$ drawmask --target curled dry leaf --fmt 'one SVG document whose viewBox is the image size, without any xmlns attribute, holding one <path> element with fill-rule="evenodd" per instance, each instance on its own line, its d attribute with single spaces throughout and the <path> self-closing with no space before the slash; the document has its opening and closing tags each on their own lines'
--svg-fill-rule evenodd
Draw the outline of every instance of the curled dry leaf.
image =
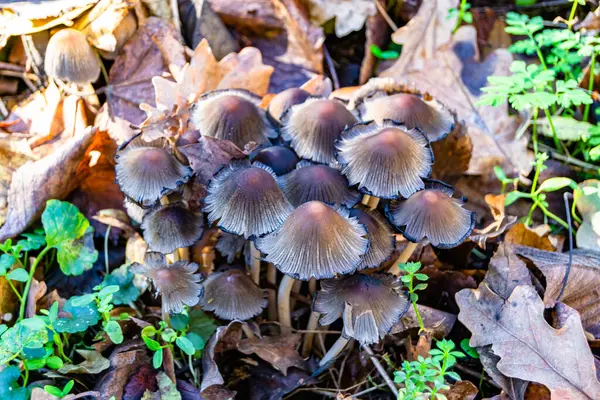
<svg viewBox="0 0 600 400">
<path fill-rule="evenodd" d="M 560 301 L 575 309 L 580 315 L 584 328 L 600 338 L 600 305 L 598 301 L 600 290 L 597 283 L 600 279 L 600 253 L 589 251 L 581 251 L 573 254 L 570 274 Z M 515 247 L 515 253 L 531 262 L 535 267 L 541 271 L 545 278 L 546 285 L 543 298 L 545 307 L 550 308 L 555 306 L 559 295 L 564 285 L 564 279 L 569 259 L 569 254 L 538 250 L 533 247 Z"/>
<path fill-rule="evenodd" d="M 255 354 L 262 359 L 270 363 L 276 369 L 282 372 L 285 377 L 290 367 L 294 367 L 300 369 L 306 370 L 306 364 L 296 349 L 301 341 L 301 335 L 297 334 L 292 334 L 283 336 L 267 336 L 262 338 L 246 339 L 239 342 L 238 350 L 245 354 Z"/>
<path fill-rule="evenodd" d="M 443 160 L 443 162 L 434 162 L 432 169 L 432 178 L 454 185 L 459 178 L 468 170 L 473 150 L 473 145 L 470 137 L 467 133 L 467 128 L 461 123 L 457 123 L 451 133 L 442 139 L 431 144 L 434 155 L 434 160 Z"/>
<path fill-rule="evenodd" d="M 70 25 L 72 21 L 92 6 L 99 0 L 58 0 L 45 4 L 42 8 L 38 2 L 12 2 L 9 7 L 5 2 L 0 9 L 0 26 L 2 26 L 2 31 L 0 34 L 0 49 L 6 45 L 6 41 L 12 36 L 16 36 L 30 34 L 43 31 L 63 24 Z"/>
<path fill-rule="evenodd" d="M 324 24 L 335 17 L 335 33 L 337 37 L 342 37 L 347 35 L 354 31 L 358 31 L 362 29 L 368 18 L 376 15 L 377 10 L 372 0 L 309 0 L 310 18 L 313 23 L 318 26 Z M 380 23 L 385 24 L 384 20 Z"/>
<path fill-rule="evenodd" d="M 509 298 L 515 288 L 520 285 L 532 285 L 531 275 L 524 262 L 515 254 L 514 249 L 510 244 L 502 243 L 490 261 L 489 269 L 484 279 L 484 283 L 488 285 L 491 290 L 505 300 Z"/>
<path fill-rule="evenodd" d="M 73 28 L 84 33 L 91 45 L 102 51 L 112 52 L 116 49 L 117 43 L 117 39 L 114 35 L 114 31 L 121 23 L 128 13 L 128 0 L 100 0 L 97 4 L 78 19 Z"/>
<path fill-rule="evenodd" d="M 469 381 L 459 381 L 452 385 L 446 390 L 440 390 L 440 394 L 446 396 L 447 400 L 474 400 L 478 393 L 478 388 Z"/>
<path fill-rule="evenodd" d="M 14 172 L 8 195 L 8 211 L 5 224 L 0 228 L 0 243 L 21 233 L 40 216 L 44 209 L 47 199 L 63 199 L 78 185 L 77 172 L 79 165 L 98 130 L 90 127 L 74 137 L 66 141 L 57 151 L 38 161 L 26 163 Z"/>
<path fill-rule="evenodd" d="M 482 347 L 478 347 L 477 350 L 482 364 L 487 374 L 502 388 L 503 392 L 500 399 L 496 400 L 524 400 L 524 394 L 528 386 L 533 384 L 529 382 L 521 379 L 508 377 L 498 370 L 497 365 L 500 359 L 492 350 L 492 345 Z"/>
<path fill-rule="evenodd" d="M 485 202 L 488 204 L 493 220 L 489 225 L 482 229 L 474 229 L 470 237 L 470 239 L 480 247 L 484 249 L 486 248 L 486 242 L 490 239 L 496 238 L 501 235 L 515 224 L 517 220 L 517 216 L 511 215 L 507 216 L 505 213 L 505 194 L 498 195 L 486 194 L 484 198 Z"/>
<path fill-rule="evenodd" d="M 522 223 L 518 223 L 509 229 L 504 238 L 505 243 L 511 244 L 517 246 L 527 246 L 549 251 L 554 251 L 555 249 L 551 243 L 549 237 L 550 230 L 545 228 L 550 228 L 546 225 L 541 225 L 533 229 L 526 226 Z"/>
<path fill-rule="evenodd" d="M 203 377 L 201 385 L 201 392 L 214 385 L 224 385 L 224 380 L 219 370 L 219 368 L 215 360 L 215 355 L 220 351 L 236 348 L 242 336 L 242 325 L 245 322 L 233 321 L 227 325 L 218 327 L 216 331 L 207 343 L 203 353 L 202 363 L 203 369 Z"/>
<path fill-rule="evenodd" d="M 262 363 L 256 367 L 251 369 L 250 373 L 253 378 L 250 381 L 250 394 L 249 398 L 255 399 L 274 400 L 281 400 L 289 393 L 302 386 L 315 384 L 319 381 L 308 373 L 302 370 L 291 368 L 286 376 Z"/>
<path fill-rule="evenodd" d="M 493 353 L 500 357 L 497 367 L 500 372 L 507 376 L 544 384 L 551 390 L 553 397 L 564 399 L 584 399 L 600 397 L 600 384 L 596 377 L 594 358 L 588 346 L 578 313 L 567 306 L 567 317 L 562 327 L 555 329 L 544 320 L 544 305 L 533 287 L 528 285 L 517 286 L 506 301 L 490 290 L 486 284 L 481 284 L 477 290 L 469 289 L 459 292 L 456 297 L 460 307 L 459 320 L 473 333 L 469 345 L 476 347 L 491 345 Z"/>
<path fill-rule="evenodd" d="M 66 364 L 61 368 L 58 371 L 63 374 L 97 374 L 109 368 L 110 366 L 110 361 L 102 356 L 102 354 L 96 351 L 84 350 L 75 350 L 79 355 L 84 358 L 84 361 L 78 364 Z"/>
</svg>

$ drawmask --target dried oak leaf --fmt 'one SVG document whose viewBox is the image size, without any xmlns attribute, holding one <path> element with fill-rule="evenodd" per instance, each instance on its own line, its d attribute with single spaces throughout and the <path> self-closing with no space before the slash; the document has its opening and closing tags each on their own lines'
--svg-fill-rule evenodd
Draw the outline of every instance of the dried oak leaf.
<svg viewBox="0 0 600 400">
<path fill-rule="evenodd" d="M 447 400 L 474 400 L 477 395 L 478 391 L 477 387 L 473 385 L 470 381 L 459 381 L 452 385 L 446 390 L 440 390 L 439 393 L 446 396 Z"/>
<path fill-rule="evenodd" d="M 600 277 L 600 253 L 589 251 L 577 251 L 572 256 L 572 263 L 569 277 L 560 301 L 575 309 L 580 314 L 583 325 L 586 330 L 592 332 L 596 337 L 600 337 L 600 305 L 597 300 L 600 296 L 600 288 L 598 284 Z M 545 307 L 550 308 L 555 306 L 558 297 L 562 289 L 569 258 L 569 254 L 539 250 L 532 247 L 515 247 L 515 253 L 531 262 L 535 267 L 541 271 L 545 278 L 546 284 L 543 298 Z"/>
<path fill-rule="evenodd" d="M 201 391 L 203 392 L 208 388 L 214 385 L 224 385 L 224 380 L 219 370 L 219 368 L 215 360 L 215 354 L 218 352 L 236 348 L 242 336 L 242 326 L 243 322 L 237 321 L 233 321 L 225 326 L 220 326 L 209 340 L 203 351 L 202 365 L 203 369 L 203 377 L 201 385 Z"/>
<path fill-rule="evenodd" d="M 157 44 L 159 38 L 164 41 L 167 37 L 172 45 L 167 49 L 173 55 L 169 58 L 175 59 L 184 58 L 184 48 L 179 42 L 179 33 L 168 23 L 158 18 L 150 16 L 123 48 L 110 70 L 109 79 L 110 88 L 107 92 L 108 111 L 110 116 L 124 119 L 133 125 L 140 125 L 146 118 L 146 114 L 139 107 L 143 102 L 155 106 L 155 97 L 154 88 L 151 81 L 153 77 L 163 75 L 169 71 L 168 63 Z"/>
<path fill-rule="evenodd" d="M 245 339 L 241 341 L 238 346 L 238 350 L 245 354 L 255 354 L 262 359 L 270 363 L 276 369 L 282 372 L 284 376 L 286 375 L 290 367 L 306 370 L 306 364 L 296 349 L 301 341 L 301 335 L 297 334 L 291 334 L 284 336 L 268 336 L 257 339 Z"/>
<path fill-rule="evenodd" d="M 222 140 L 206 136 L 201 136 L 197 143 L 192 144 L 180 147 L 179 150 L 188 158 L 191 167 L 194 171 L 196 175 L 197 183 L 205 185 L 212 179 L 214 175 L 220 168 L 231 160 L 245 157 L 246 153 L 241 150 L 234 144 L 227 140 Z"/>
<path fill-rule="evenodd" d="M 492 345 L 480 347 L 476 348 L 486 373 L 503 389 L 502 398 L 496 400 L 524 400 L 524 394 L 527 388 L 531 383 L 527 381 L 520 379 L 508 377 L 498 370 L 497 365 L 500 359 L 492 350 Z"/>
<path fill-rule="evenodd" d="M 475 242 L 481 248 L 485 249 L 487 241 L 490 239 L 496 238 L 503 234 L 506 230 L 511 228 L 517 222 L 517 217 L 513 215 L 505 215 L 505 194 L 498 195 L 486 194 L 484 198 L 485 201 L 489 207 L 493 222 L 484 228 L 480 229 L 474 229 L 470 237 L 471 241 Z"/>
<path fill-rule="evenodd" d="M 432 169 L 432 178 L 454 185 L 459 178 L 468 170 L 473 150 L 473 145 L 470 137 L 467 132 L 467 128 L 461 123 L 457 123 L 451 133 L 444 138 L 431 144 L 434 155 L 434 159 L 439 161 L 433 164 Z"/>
<path fill-rule="evenodd" d="M 63 374 L 97 374 L 109 368 L 110 366 L 110 361 L 102 356 L 102 354 L 96 351 L 84 350 L 75 350 L 79 355 L 84 358 L 84 361 L 78 364 L 66 364 L 61 368 L 58 371 Z"/>
<path fill-rule="evenodd" d="M 600 386 L 595 373 L 594 358 L 588 346 L 578 312 L 566 306 L 568 315 L 563 326 L 558 329 L 553 328 L 544 320 L 544 304 L 532 286 L 524 285 L 517 286 L 507 301 L 491 291 L 484 282 L 476 289 L 463 290 L 457 294 L 457 301 L 461 309 L 458 319 L 473 333 L 469 344 L 474 347 L 492 345 L 492 351 L 501 358 L 496 367 L 500 372 L 507 376 L 544 384 L 551 390 L 553 397 L 564 399 L 577 399 L 600 398 Z"/>
<path fill-rule="evenodd" d="M 96 5 L 79 18 L 77 20 L 73 28 L 78 30 L 84 33 L 91 45 L 100 50 L 111 52 L 116 49 L 117 39 L 113 34 L 115 30 L 121 23 L 129 11 L 128 6 L 129 0 L 100 0 Z"/>
<path fill-rule="evenodd" d="M 548 235 L 550 231 L 543 226 L 539 226 L 534 229 L 528 227 L 522 223 L 518 223 L 509 229 L 504 238 L 505 242 L 516 246 L 525 246 L 537 248 L 542 250 L 553 251 L 555 250 L 549 239 Z"/>
<path fill-rule="evenodd" d="M 77 172 L 79 165 L 98 130 L 90 127 L 74 137 L 69 139 L 55 152 L 38 161 L 26 163 L 14 172 L 8 195 L 8 211 L 5 224 L 0 228 L 0 243 L 21 233 L 40 216 L 44 209 L 47 199 L 63 199 L 78 185 Z"/>
</svg>

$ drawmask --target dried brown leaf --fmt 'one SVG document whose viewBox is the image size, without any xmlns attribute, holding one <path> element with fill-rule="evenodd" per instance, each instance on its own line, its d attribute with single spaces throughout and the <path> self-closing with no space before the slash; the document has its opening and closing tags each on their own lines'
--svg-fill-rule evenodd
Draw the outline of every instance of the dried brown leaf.
<svg viewBox="0 0 600 400">
<path fill-rule="evenodd" d="M 442 338 L 447 336 L 450 332 L 456 321 L 457 316 L 434 308 L 422 305 L 417 305 L 418 309 L 424 324 L 425 328 L 432 332 L 436 338 Z M 413 308 L 409 307 L 406 313 L 398 323 L 394 325 L 391 331 L 391 334 L 395 334 L 400 333 L 412 328 L 419 328 L 419 323 Z"/>
<path fill-rule="evenodd" d="M 123 398 L 124 390 L 125 386 L 129 380 L 130 376 L 144 366 L 149 365 L 150 359 L 146 351 L 145 345 L 141 340 L 137 340 L 118 346 L 109 357 L 110 364 L 110 368 L 96 384 L 95 389 L 103 394 L 103 398 L 109 399 L 112 395 L 116 398 Z"/>
<path fill-rule="evenodd" d="M 480 357 L 480 360 L 487 374 L 504 390 L 501 399 L 497 400 L 524 400 L 524 394 L 527 388 L 530 383 L 520 379 L 508 377 L 498 370 L 497 365 L 500 359 L 492 350 L 492 345 L 482 347 L 478 347 L 477 351 Z"/>
<path fill-rule="evenodd" d="M 88 128 L 74 137 L 66 141 L 57 151 L 38 161 L 28 163 L 22 166 L 13 174 L 8 196 L 8 211 L 5 224 L 0 228 L 0 242 L 15 236 L 22 232 L 41 215 L 45 207 L 46 201 L 50 199 L 63 199 L 78 185 L 77 172 L 80 163 L 98 131 L 93 128 Z"/>
<path fill-rule="evenodd" d="M 290 367 L 306 370 L 306 364 L 298 352 L 297 348 L 301 340 L 301 335 L 297 334 L 292 334 L 284 336 L 268 336 L 257 339 L 245 339 L 241 341 L 238 346 L 238 350 L 245 354 L 255 354 L 262 359 L 270 363 L 276 369 L 282 372 L 284 376 L 286 375 Z"/>
<path fill-rule="evenodd" d="M 527 246 L 549 251 L 554 251 L 555 249 L 548 238 L 549 230 L 543 229 L 532 229 L 526 226 L 522 223 L 518 223 L 508 230 L 505 236 L 505 243 L 511 244 L 517 246 Z"/>
<path fill-rule="evenodd" d="M 311 20 L 315 25 L 319 26 L 324 24 L 335 17 L 335 33 L 337 37 L 342 37 L 347 35 L 354 31 L 360 31 L 370 17 L 377 15 L 377 9 L 371 0 L 309 0 L 310 16 Z M 380 22 L 385 27 L 385 19 Z"/>
<path fill-rule="evenodd" d="M 432 169 L 432 178 L 440 180 L 449 184 L 454 185 L 456 182 L 468 169 L 473 150 L 473 146 L 470 137 L 467 133 L 467 128 L 461 123 L 457 123 L 451 133 L 443 139 L 431 144 L 435 160 L 443 160 L 443 162 L 434 162 Z"/>
<path fill-rule="evenodd" d="M 600 384 L 596 377 L 594 358 L 588 346 L 578 313 L 574 309 L 568 308 L 568 317 L 560 329 L 553 328 L 544 320 L 544 304 L 532 286 L 525 285 L 517 286 L 507 301 L 491 291 L 486 284 L 482 284 L 477 290 L 463 290 L 457 294 L 457 301 L 461 309 L 459 319 L 473 334 L 470 341 L 471 346 L 476 347 L 491 345 L 493 352 L 501 358 L 497 365 L 498 370 L 504 375 L 544 384 L 551 390 L 553 397 L 564 399 L 584 399 L 600 397 Z"/>
<path fill-rule="evenodd" d="M 501 235 L 508 229 L 512 227 L 517 222 L 517 217 L 513 215 L 506 216 L 505 211 L 505 194 L 497 195 L 488 194 L 483 197 L 489 208 L 494 221 L 484 228 L 480 229 L 474 229 L 470 239 L 484 249 L 486 248 L 486 242 Z"/>
<path fill-rule="evenodd" d="M 600 253 L 589 251 L 583 251 L 573 254 L 569 277 L 560 301 L 575 309 L 579 312 L 584 328 L 588 331 L 592 332 L 595 336 L 600 337 L 600 305 L 597 300 L 600 295 L 600 288 L 597 284 L 600 280 Z M 515 253 L 531 262 L 544 275 L 546 284 L 544 295 L 544 305 L 548 308 L 554 307 L 558 297 L 563 287 L 564 279 L 569 259 L 569 254 L 545 251 L 529 247 L 516 247 Z"/>
<path fill-rule="evenodd" d="M 252 47 L 246 47 L 238 53 L 232 53 L 226 56 L 220 61 L 218 65 L 222 77 L 216 89 L 246 89 L 260 96 L 264 96 L 268 90 L 271 76 L 275 69 L 271 66 L 263 64 L 263 58 L 260 50 Z"/>
<path fill-rule="evenodd" d="M 208 342 L 203 352 L 202 364 L 203 368 L 203 377 L 201 385 L 201 392 L 214 385 L 222 385 L 225 383 L 215 359 L 216 353 L 229 349 L 236 348 L 242 336 L 242 326 L 243 322 L 237 321 L 231 321 L 228 325 L 218 327 L 216 331 Z"/>
<path fill-rule="evenodd" d="M 91 45 L 102 51 L 113 52 L 116 48 L 117 44 L 117 40 L 113 33 L 123 20 L 128 13 L 128 7 L 129 5 L 127 0 L 100 0 L 97 4 L 78 19 L 73 28 L 78 30 L 84 33 Z"/>
<path fill-rule="evenodd" d="M 515 254 L 514 249 L 510 244 L 501 243 L 496 252 L 490 261 L 489 269 L 484 279 L 484 281 L 494 293 L 498 294 L 502 299 L 507 300 L 511 295 L 516 286 L 523 285 L 531 285 L 532 283 L 529 271 L 523 261 Z"/>
<path fill-rule="evenodd" d="M 440 390 L 439 393 L 445 395 L 448 400 L 474 400 L 478 393 L 477 387 L 469 381 L 460 381 L 450 386 L 449 390 Z"/>
</svg>

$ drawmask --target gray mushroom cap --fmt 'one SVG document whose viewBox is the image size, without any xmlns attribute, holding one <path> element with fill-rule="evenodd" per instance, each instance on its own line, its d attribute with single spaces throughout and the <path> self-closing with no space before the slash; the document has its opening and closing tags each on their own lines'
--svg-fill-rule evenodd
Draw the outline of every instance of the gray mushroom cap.
<svg viewBox="0 0 600 400">
<path fill-rule="evenodd" d="M 144 238 L 151 250 L 166 254 L 174 251 L 178 248 L 191 246 L 197 242 L 202 237 L 204 230 L 204 224 L 202 212 L 195 213 L 189 210 L 187 206 L 181 202 L 164 205 L 160 205 L 147 213 L 144 217 L 141 226 Z"/>
<path fill-rule="evenodd" d="M 367 252 L 369 245 L 366 228 L 358 223 L 357 219 L 349 217 L 348 210 L 342 207 L 334 208 L 324 203 L 317 201 L 311 201 L 301 205 L 290 215 L 279 229 L 270 234 L 255 240 L 256 247 L 265 255 L 264 260 L 275 265 L 281 272 L 297 279 L 302 280 L 330 278 L 336 275 L 352 273 L 362 261 L 361 257 Z"/>
<path fill-rule="evenodd" d="M 455 115 L 442 104 L 427 94 L 424 94 L 390 78 L 373 78 L 357 91 L 351 99 L 350 106 L 358 111 L 363 121 L 369 121 L 374 120 L 380 124 L 387 119 L 401 122 L 410 129 L 418 128 L 426 135 L 429 141 L 436 142 L 452 132 L 456 121 Z"/>
<path fill-rule="evenodd" d="M 68 28 L 59 31 L 50 37 L 46 50 L 44 68 L 47 75 L 70 83 L 81 84 L 88 84 L 96 81 L 100 74 L 100 65 L 98 60 L 84 33 L 74 29 Z"/>
<path fill-rule="evenodd" d="M 224 257 L 226 257 L 227 263 L 230 264 L 234 261 L 236 257 L 240 255 L 244 250 L 247 240 L 243 236 L 239 235 L 232 234 L 227 232 L 222 232 L 217 241 L 215 245 L 215 249 Z"/>
<path fill-rule="evenodd" d="M 204 311 L 212 311 L 220 318 L 227 320 L 247 320 L 261 313 L 267 304 L 264 291 L 256 285 L 248 275 L 240 269 L 236 268 L 227 268 L 227 269 L 215 272 L 209 275 L 203 282 L 204 293 L 200 300 L 200 305 Z"/>
<path fill-rule="evenodd" d="M 337 160 L 342 167 L 342 172 L 348 179 L 350 185 L 359 184 L 359 190 L 370 195 L 388 199 L 400 196 L 407 197 L 424 187 L 423 179 L 430 175 L 433 162 L 433 152 L 425 136 L 416 129 L 407 129 L 404 125 L 391 121 L 385 121 L 382 125 L 374 122 L 360 123 L 345 131 L 341 140 L 337 142 Z"/>
<path fill-rule="evenodd" d="M 339 139 L 343 130 L 357 122 L 353 114 L 345 108 L 343 104 L 336 100 L 312 98 L 303 103 L 291 107 L 282 117 L 281 135 L 283 139 L 290 142 L 291 146 L 300 157 L 320 163 L 330 163 L 334 161 L 335 141 Z"/>
<path fill-rule="evenodd" d="M 157 252 L 148 252 L 144 258 L 144 264 L 133 263 L 131 267 L 131 271 L 137 274 L 141 274 L 151 279 L 157 291 L 162 297 L 163 309 L 171 313 L 181 313 L 186 305 L 192 307 L 199 303 L 199 297 L 202 293 L 202 287 L 200 283 L 201 277 L 197 272 L 198 268 L 197 264 L 184 261 L 178 261 L 172 264 L 168 264 L 164 255 Z"/>
<path fill-rule="evenodd" d="M 316 293 L 313 305 L 313 310 L 321 315 L 320 324 L 327 326 L 343 316 L 344 326 L 342 334 L 345 338 L 354 338 L 362 344 L 369 344 L 376 343 L 385 336 L 406 312 L 410 303 L 407 295 L 402 289 L 402 283 L 399 278 L 388 274 L 376 274 L 370 275 L 357 274 L 350 276 L 344 276 L 337 279 L 325 280 L 321 282 L 321 290 Z"/>
<path fill-rule="evenodd" d="M 279 93 L 272 98 L 267 108 L 267 112 L 270 118 L 279 123 L 282 116 L 288 109 L 295 105 L 300 104 L 307 100 L 312 95 L 308 92 L 299 88 L 289 88 Z"/>
<path fill-rule="evenodd" d="M 268 138 L 276 137 L 276 133 L 267 118 L 264 110 L 259 107 L 261 98 L 248 91 L 237 89 L 214 90 L 201 96 L 195 104 L 191 114 L 192 122 L 201 134 L 219 139 L 229 140 L 242 149 L 248 142 L 255 142 L 259 144 L 268 143 Z"/>
<path fill-rule="evenodd" d="M 450 248 L 458 246 L 470 235 L 475 223 L 475 213 L 464 208 L 467 199 L 453 197 L 454 189 L 450 186 L 438 181 L 428 181 L 424 189 L 415 193 L 407 199 L 392 202 L 387 210 L 388 218 L 393 225 L 400 230 L 407 239 L 413 242 L 419 242 L 427 237 L 434 247 L 443 248 Z"/>
<path fill-rule="evenodd" d="M 359 223 L 363 224 L 367 228 L 370 245 L 369 249 L 362 259 L 362 261 L 358 268 L 360 270 L 368 268 L 374 268 L 379 266 L 390 258 L 395 248 L 395 235 L 391 227 L 383 216 L 375 210 L 364 210 L 360 208 L 351 208 L 349 216 L 358 218 Z"/>
<path fill-rule="evenodd" d="M 137 135 L 120 147 L 115 157 L 116 163 L 115 169 L 117 181 L 123 193 L 128 197 L 144 207 L 153 206 L 162 196 L 175 190 L 189 180 L 193 173 L 191 168 L 183 164 L 172 154 L 170 145 L 167 140 L 163 138 L 147 142 L 142 139 L 141 135 Z"/>
<path fill-rule="evenodd" d="M 270 168 L 259 163 L 250 164 L 246 161 L 233 161 L 218 172 L 208 186 L 208 194 L 205 200 L 205 210 L 208 214 L 208 219 L 211 224 L 217 221 L 217 225 L 226 232 L 242 235 L 246 238 L 257 235 L 263 235 L 271 232 L 278 228 L 294 209 L 287 200 L 277 184 L 276 177 Z"/>
<path fill-rule="evenodd" d="M 279 178 L 279 182 L 282 190 L 292 205 L 296 207 L 309 201 L 316 200 L 332 204 L 339 204 L 348 207 L 354 206 L 360 199 L 360 194 L 354 190 L 350 189 L 348 181 L 344 175 L 337 169 L 327 165 L 312 163 L 306 160 L 299 162 L 295 170 Z"/>
</svg>

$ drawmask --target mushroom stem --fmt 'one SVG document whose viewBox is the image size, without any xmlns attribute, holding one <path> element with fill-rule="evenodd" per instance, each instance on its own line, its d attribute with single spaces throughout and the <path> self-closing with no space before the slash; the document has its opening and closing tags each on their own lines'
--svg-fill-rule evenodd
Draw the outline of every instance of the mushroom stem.
<svg viewBox="0 0 600 400">
<path fill-rule="evenodd" d="M 308 286 L 309 294 L 312 296 L 316 293 L 317 289 L 317 281 L 315 278 L 311 278 L 309 281 Z"/>
<path fill-rule="evenodd" d="M 268 317 L 270 321 L 276 321 L 278 312 L 277 307 L 277 291 L 271 287 L 268 291 Z M 275 267 L 272 263 L 267 263 L 267 282 L 274 287 L 276 286 L 277 282 L 277 271 Z"/>
<path fill-rule="evenodd" d="M 341 335 L 334 344 L 327 352 L 323 357 L 319 363 L 319 367 L 322 367 L 326 365 L 330 362 L 334 360 L 342 351 L 345 347 L 349 341 L 349 339 L 347 339 L 342 336 Z"/>
<path fill-rule="evenodd" d="M 279 321 L 281 325 L 281 334 L 291 334 L 291 325 L 290 295 L 295 279 L 287 275 L 284 275 L 279 287 L 277 302 L 278 304 L 278 309 Z"/>
<path fill-rule="evenodd" d="M 400 264 L 406 263 L 411 256 L 414 251 L 417 247 L 419 243 L 408 242 L 407 246 L 396 260 L 392 265 L 388 271 L 390 273 L 397 276 L 400 274 L 400 268 L 397 266 Z"/>
<path fill-rule="evenodd" d="M 296 304 L 296 299 L 298 296 L 301 290 L 302 285 L 302 281 L 296 280 L 293 285 L 292 288 L 292 292 L 294 296 L 290 296 L 290 309 L 294 309 Z"/>
<path fill-rule="evenodd" d="M 318 322 L 320 317 L 319 313 L 312 311 L 307 325 L 302 348 L 302 357 L 308 357 L 312 351 L 312 347 L 314 335 L 314 331 L 318 328 Z"/>
<path fill-rule="evenodd" d="M 253 280 L 255 284 L 260 285 L 260 271 L 261 259 L 260 261 L 261 253 L 256 247 L 253 241 L 250 241 L 250 253 L 251 251 L 250 257 L 251 263 L 250 268 L 252 280 Z"/>
<path fill-rule="evenodd" d="M 372 196 L 371 196 L 368 202 L 368 206 L 370 210 L 372 210 L 376 209 L 378 205 L 380 200 L 378 197 Z"/>
<path fill-rule="evenodd" d="M 371 196 L 370 195 L 364 194 L 362 198 L 361 203 L 366 206 L 368 206 L 369 202 L 371 198 Z"/>
<path fill-rule="evenodd" d="M 256 337 L 256 336 L 248 326 L 247 324 L 242 322 L 242 324 L 241 324 L 243 332 L 244 332 L 248 339 L 255 339 Z"/>
</svg>

